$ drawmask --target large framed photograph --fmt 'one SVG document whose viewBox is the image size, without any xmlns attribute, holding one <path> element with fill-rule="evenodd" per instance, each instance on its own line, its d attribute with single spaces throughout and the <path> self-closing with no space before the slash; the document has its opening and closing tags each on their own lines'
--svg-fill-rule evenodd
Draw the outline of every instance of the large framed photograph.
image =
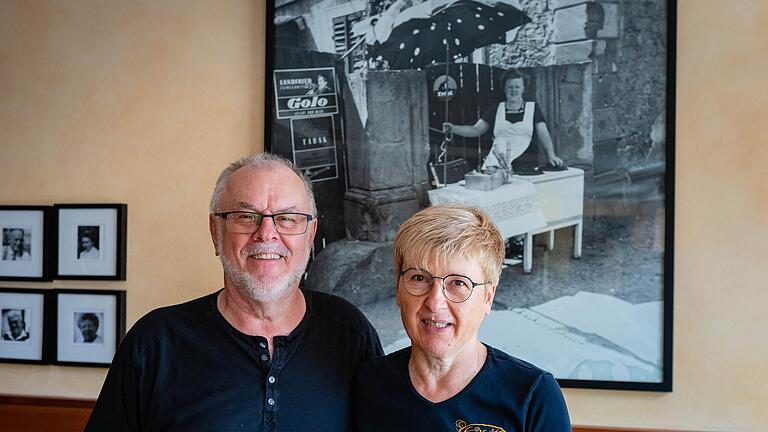
<svg viewBox="0 0 768 432">
<path fill-rule="evenodd" d="M 314 252 L 305 282 L 307 288 L 338 294 L 356 304 L 374 324 L 388 353 L 409 345 L 395 302 L 392 242 L 400 224 L 421 208 L 445 202 L 460 202 L 485 208 L 506 238 L 507 256 L 492 312 L 479 331 L 483 341 L 553 373 L 564 387 L 671 391 L 672 376 L 675 0 L 620 2 L 579 0 L 301 0 L 275 2 L 268 7 L 266 149 L 291 159 L 312 180 L 320 214 Z"/>
<path fill-rule="evenodd" d="M 63 289 L 54 291 L 52 319 L 55 324 L 56 332 L 53 341 L 54 363 L 58 364 L 80 366 L 99 366 L 108 367 L 113 358 L 119 343 L 125 335 L 125 291 Z"/>
<path fill-rule="evenodd" d="M 48 291 L 39 289 L 0 288 L 0 316 L 2 320 L 0 324 L 0 331 L 3 335 L 0 339 L 0 362 L 44 364 L 48 362 L 48 347 L 46 343 L 48 324 L 47 318 L 48 314 Z"/>
<path fill-rule="evenodd" d="M 53 207 L 43 206 L 14 206 L 0 206 L 0 235 L 2 235 L 2 255 L 0 259 L 0 280 L 37 281 L 49 281 L 51 277 L 50 255 L 48 251 L 50 241 L 50 221 Z"/>
<path fill-rule="evenodd" d="M 126 280 L 126 250 L 127 204 L 56 204 L 55 209 L 57 233 L 56 254 L 56 279 L 73 279 Z"/>
</svg>

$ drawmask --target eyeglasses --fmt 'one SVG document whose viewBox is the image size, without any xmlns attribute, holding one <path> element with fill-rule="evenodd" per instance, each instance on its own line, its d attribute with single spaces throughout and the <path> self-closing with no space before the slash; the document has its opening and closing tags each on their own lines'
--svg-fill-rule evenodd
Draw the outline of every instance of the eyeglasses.
<svg viewBox="0 0 768 432">
<path fill-rule="evenodd" d="M 286 235 L 298 235 L 306 233 L 309 222 L 315 217 L 309 214 L 288 212 L 271 214 L 263 214 L 255 212 L 239 211 L 230 211 L 232 212 L 214 213 L 213 214 L 226 220 L 226 229 L 232 233 L 245 234 L 252 234 L 258 230 L 264 218 L 271 218 L 278 233 Z"/>
<path fill-rule="evenodd" d="M 410 268 L 400 272 L 404 289 L 410 294 L 414 296 L 422 296 L 429 292 L 432 287 L 434 279 L 441 279 L 441 287 L 446 298 L 450 301 L 456 303 L 460 303 L 466 301 L 471 295 L 475 287 L 487 284 L 490 282 L 477 283 L 473 282 L 469 277 L 458 274 L 450 274 L 444 277 L 436 277 L 427 271 L 414 268 Z"/>
</svg>

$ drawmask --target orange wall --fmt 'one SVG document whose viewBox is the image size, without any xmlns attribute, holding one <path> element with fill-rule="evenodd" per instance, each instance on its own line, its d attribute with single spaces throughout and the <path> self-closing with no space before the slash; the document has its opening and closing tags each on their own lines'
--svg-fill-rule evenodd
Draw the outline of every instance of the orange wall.
<svg viewBox="0 0 768 432">
<path fill-rule="evenodd" d="M 5 283 L 1 286 L 100 287 L 127 289 L 129 325 L 150 309 L 208 293 L 220 286 L 220 269 L 208 240 L 206 206 L 216 174 L 230 159 L 262 149 L 265 7 L 262 1 L 165 0 L 161 1 L 0 1 L 0 174 L 0 203 L 125 202 L 129 205 L 128 280 L 124 282 L 57 281 L 44 284 Z M 763 127 L 768 118 L 768 24 L 768 3 L 761 0 L 720 1 L 678 0 L 677 161 L 674 388 L 673 394 L 566 389 L 574 424 L 714 431 L 768 431 L 768 342 L 762 332 L 767 328 L 768 282 L 768 135 Z M 104 377 L 105 369 L 0 364 L 0 393 L 95 398 Z"/>
<path fill-rule="evenodd" d="M 114 1 L 98 0 L 4 0 L 0 2 L 0 174 L 0 202 L 4 204 L 30 204 L 122 202 L 128 203 L 128 273 L 126 282 L 58 281 L 51 283 L 26 283 L 2 282 L 2 286 L 107 288 L 126 289 L 128 326 L 152 308 L 205 294 L 221 287 L 221 272 L 207 233 L 207 204 L 217 175 L 230 160 L 262 149 L 263 125 L 264 30 L 265 3 L 243 0 L 147 0 Z M 0 364 L 0 393 L 95 398 L 104 379 L 105 369 Z"/>
</svg>

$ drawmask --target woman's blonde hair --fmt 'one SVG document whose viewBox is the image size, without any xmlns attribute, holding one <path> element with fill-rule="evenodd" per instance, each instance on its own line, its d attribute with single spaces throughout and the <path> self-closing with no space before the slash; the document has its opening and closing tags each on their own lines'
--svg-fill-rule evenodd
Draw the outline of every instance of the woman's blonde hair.
<svg viewBox="0 0 768 432">
<path fill-rule="evenodd" d="M 394 256 L 396 275 L 398 277 L 405 261 L 424 269 L 431 263 L 449 261 L 459 256 L 468 259 L 474 259 L 478 261 L 486 279 L 478 282 L 489 282 L 493 285 L 497 285 L 500 278 L 504 256 L 504 242 L 500 232 L 488 215 L 481 209 L 460 204 L 445 204 L 429 207 L 415 214 L 401 225 L 394 242 Z"/>
</svg>

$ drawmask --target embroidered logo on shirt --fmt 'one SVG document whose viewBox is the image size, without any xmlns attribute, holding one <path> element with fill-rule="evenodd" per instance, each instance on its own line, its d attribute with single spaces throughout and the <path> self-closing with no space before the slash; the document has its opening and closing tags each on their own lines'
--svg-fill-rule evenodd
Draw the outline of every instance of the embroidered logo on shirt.
<svg viewBox="0 0 768 432">
<path fill-rule="evenodd" d="M 494 425 L 484 424 L 479 423 L 469 424 L 462 420 L 456 420 L 456 432 L 506 432 L 503 428 Z"/>
</svg>

